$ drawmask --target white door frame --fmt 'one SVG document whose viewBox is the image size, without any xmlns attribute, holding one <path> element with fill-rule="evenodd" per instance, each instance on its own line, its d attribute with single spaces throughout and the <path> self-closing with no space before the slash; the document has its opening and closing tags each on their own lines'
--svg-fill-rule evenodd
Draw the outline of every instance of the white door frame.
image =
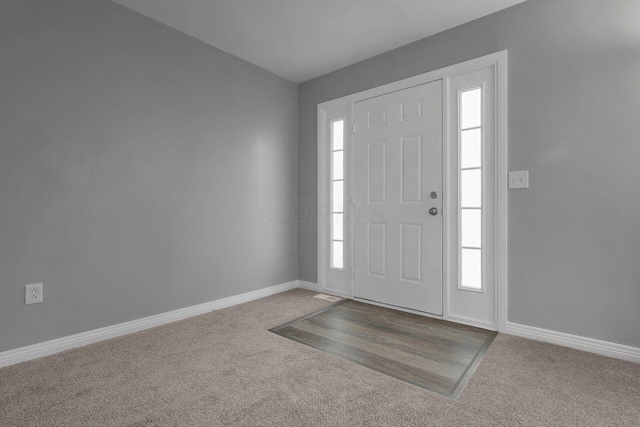
<svg viewBox="0 0 640 427">
<path fill-rule="evenodd" d="M 458 222 L 452 220 L 452 211 L 448 195 L 452 194 L 448 178 L 451 172 L 449 164 L 451 139 L 449 132 L 448 78 L 485 67 L 495 67 L 496 83 L 496 130 L 495 141 L 496 163 L 495 174 L 496 196 L 495 204 L 496 222 L 495 236 L 496 290 L 496 323 L 498 331 L 502 332 L 506 330 L 507 322 L 507 304 L 508 276 L 507 271 L 508 241 L 507 230 L 508 218 L 507 201 L 508 197 L 507 116 L 507 50 L 498 52 L 433 71 L 318 104 L 318 144 L 318 285 L 323 292 L 335 293 L 344 297 L 353 298 L 353 273 L 351 275 L 349 293 L 337 292 L 326 286 L 326 267 L 328 263 L 326 234 L 327 236 L 328 218 L 324 211 L 328 205 L 328 136 L 327 109 L 348 105 L 349 116 L 346 121 L 353 126 L 354 109 L 356 102 L 441 79 L 444 83 L 443 112 L 443 174 L 445 178 L 443 201 L 444 214 L 443 219 L 443 316 L 432 316 L 449 320 L 448 306 L 451 277 L 451 251 L 456 249 L 451 240 L 451 227 Z M 352 129 L 349 133 L 348 148 L 352 152 L 355 137 Z M 345 271 L 353 272 L 353 265 L 345 265 Z M 353 175 L 353 165 L 350 161 L 349 173 Z M 349 237 L 353 243 L 353 225 Z M 353 195 L 352 185 L 347 194 Z"/>
</svg>

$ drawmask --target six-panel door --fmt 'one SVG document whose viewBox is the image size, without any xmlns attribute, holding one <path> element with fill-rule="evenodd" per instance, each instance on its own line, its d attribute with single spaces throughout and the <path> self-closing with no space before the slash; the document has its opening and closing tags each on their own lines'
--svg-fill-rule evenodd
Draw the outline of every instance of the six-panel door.
<svg viewBox="0 0 640 427">
<path fill-rule="evenodd" d="M 442 124 L 443 105 L 442 80 L 429 83 L 355 103 L 354 189 L 355 203 L 354 253 L 355 257 L 354 296 L 378 302 L 440 315 L 442 314 L 442 235 L 442 143 L 443 139 Z"/>
</svg>

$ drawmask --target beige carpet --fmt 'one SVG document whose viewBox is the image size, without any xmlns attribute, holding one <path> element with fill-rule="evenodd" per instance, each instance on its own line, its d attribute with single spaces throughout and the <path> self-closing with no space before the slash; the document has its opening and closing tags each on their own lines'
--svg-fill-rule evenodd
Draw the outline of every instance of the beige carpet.
<svg viewBox="0 0 640 427">
<path fill-rule="evenodd" d="M 430 392 L 271 333 L 268 329 L 330 304 L 312 297 L 313 292 L 294 290 L 286 293 L 33 361 L 0 369 L 0 426 L 204 426 L 227 425 L 252 426 L 640 426 L 640 365 L 499 334 L 459 399 L 455 400 Z"/>
</svg>

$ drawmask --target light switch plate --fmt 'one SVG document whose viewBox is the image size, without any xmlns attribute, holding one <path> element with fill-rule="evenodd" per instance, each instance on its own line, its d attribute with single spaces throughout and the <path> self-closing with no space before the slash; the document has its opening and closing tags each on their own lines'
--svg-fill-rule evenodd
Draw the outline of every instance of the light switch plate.
<svg viewBox="0 0 640 427">
<path fill-rule="evenodd" d="M 508 173 L 509 189 L 525 189 L 529 188 L 529 171 L 512 171 Z"/>
</svg>

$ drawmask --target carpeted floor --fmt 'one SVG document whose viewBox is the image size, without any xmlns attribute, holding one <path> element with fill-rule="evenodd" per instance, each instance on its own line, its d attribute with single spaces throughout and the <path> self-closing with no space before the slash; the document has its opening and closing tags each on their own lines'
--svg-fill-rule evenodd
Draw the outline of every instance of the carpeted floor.
<svg viewBox="0 0 640 427">
<path fill-rule="evenodd" d="M 9 426 L 318 426 L 640 426 L 640 365 L 510 336 L 498 335 L 458 401 L 447 398 L 271 333 L 268 329 L 331 304 L 313 297 L 314 292 L 294 290 L 285 293 L 156 328 L 36 360 L 0 369 L 0 426 Z"/>
</svg>

